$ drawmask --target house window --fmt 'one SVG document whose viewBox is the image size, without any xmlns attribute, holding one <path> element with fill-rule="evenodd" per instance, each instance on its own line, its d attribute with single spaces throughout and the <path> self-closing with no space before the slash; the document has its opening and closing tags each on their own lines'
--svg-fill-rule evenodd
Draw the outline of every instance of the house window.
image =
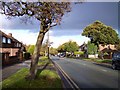
<svg viewBox="0 0 120 90">
<path fill-rule="evenodd" d="M 17 47 L 19 47 L 19 44 L 17 42 Z"/>
<path fill-rule="evenodd" d="M 11 39 L 8 39 L 8 43 L 10 44 L 11 43 Z"/>
<path fill-rule="evenodd" d="M 21 47 L 21 44 L 19 44 L 19 47 Z"/>
<path fill-rule="evenodd" d="M 2 42 L 5 43 L 6 43 L 6 38 L 4 37 L 2 37 Z"/>
</svg>

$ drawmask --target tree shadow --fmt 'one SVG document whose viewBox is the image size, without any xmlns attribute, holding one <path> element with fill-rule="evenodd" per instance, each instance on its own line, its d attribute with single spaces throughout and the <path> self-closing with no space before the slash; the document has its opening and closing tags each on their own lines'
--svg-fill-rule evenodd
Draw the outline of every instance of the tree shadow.
<svg viewBox="0 0 120 90">
<path fill-rule="evenodd" d="M 108 68 L 112 69 L 112 66 L 110 65 L 103 64 L 95 63 L 93 64 L 97 65 Z"/>
<path fill-rule="evenodd" d="M 49 62 L 47 62 L 42 69 L 38 69 L 36 74 L 35 79 L 37 79 L 38 78 L 40 73 L 45 69 L 46 69 L 46 68 L 49 64 Z"/>
</svg>

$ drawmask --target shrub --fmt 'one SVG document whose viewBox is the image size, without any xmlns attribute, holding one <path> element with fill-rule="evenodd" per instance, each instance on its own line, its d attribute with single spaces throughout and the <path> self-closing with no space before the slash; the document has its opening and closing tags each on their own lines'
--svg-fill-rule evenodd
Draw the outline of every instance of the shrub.
<svg viewBox="0 0 120 90">
<path fill-rule="evenodd" d="M 78 52 L 74 52 L 74 55 L 83 55 L 85 53 L 82 51 Z"/>
<path fill-rule="evenodd" d="M 106 51 L 104 54 L 105 55 L 109 55 Z"/>
<path fill-rule="evenodd" d="M 87 46 L 88 54 L 92 54 L 91 55 L 97 54 L 98 47 L 96 46 L 98 45 L 93 44 L 95 43 L 88 42 Z"/>
<path fill-rule="evenodd" d="M 40 52 L 40 56 L 44 56 L 46 54 L 44 52 Z"/>
<path fill-rule="evenodd" d="M 28 52 L 32 55 L 34 51 L 35 47 L 35 45 L 30 45 L 29 49 L 28 47 Z"/>
<path fill-rule="evenodd" d="M 24 59 L 28 60 L 29 58 L 30 60 L 30 56 L 31 56 L 29 52 L 25 52 L 24 55 Z"/>
</svg>

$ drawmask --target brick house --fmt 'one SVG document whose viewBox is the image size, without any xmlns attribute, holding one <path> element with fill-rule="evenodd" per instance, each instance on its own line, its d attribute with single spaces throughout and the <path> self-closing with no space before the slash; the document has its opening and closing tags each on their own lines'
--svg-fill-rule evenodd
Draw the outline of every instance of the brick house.
<svg viewBox="0 0 120 90">
<path fill-rule="evenodd" d="M 100 43 L 99 47 L 99 51 L 104 51 L 105 49 L 110 50 L 117 50 L 115 45 L 110 45 L 112 44 L 106 45 L 101 45 Z"/>
<path fill-rule="evenodd" d="M 25 51 L 25 46 L 19 41 L 13 37 L 12 38 L 12 33 L 9 33 L 8 35 L 3 32 L 0 30 L 0 52 L 2 55 L 2 63 L 8 63 L 13 62 L 17 60 L 23 60 L 23 51 Z"/>
<path fill-rule="evenodd" d="M 117 50 L 116 45 L 108 44 L 110 45 L 104 45 L 100 44 L 99 47 L 99 51 L 103 52 L 104 53 L 108 53 L 108 55 L 104 55 L 104 58 L 108 58 L 111 59 L 112 57 L 112 53 L 116 52 Z"/>
<path fill-rule="evenodd" d="M 112 57 L 112 53 L 116 52 L 117 51 L 116 46 L 117 45 L 108 44 L 110 45 L 105 45 L 99 44 L 98 51 L 103 53 L 107 53 L 109 55 L 104 55 L 103 57 L 107 59 L 111 59 Z M 84 51 L 85 53 L 85 47 L 87 47 L 85 43 L 84 43 L 80 46 L 79 47 L 79 51 Z M 98 56 L 90 55 L 94 58 L 96 58 Z M 88 57 L 89 57 L 89 56 L 88 55 Z"/>
</svg>

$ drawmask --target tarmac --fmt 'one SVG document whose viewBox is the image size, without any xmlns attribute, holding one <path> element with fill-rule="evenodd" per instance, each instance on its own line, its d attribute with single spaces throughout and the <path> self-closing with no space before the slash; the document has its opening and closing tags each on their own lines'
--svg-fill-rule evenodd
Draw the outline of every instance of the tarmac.
<svg viewBox="0 0 120 90">
<path fill-rule="evenodd" d="M 31 60 L 26 60 L 28 61 L 24 61 L 20 63 L 14 64 L 13 64 L 9 66 L 2 67 L 2 80 L 1 78 L 0 82 L 4 80 L 10 76 L 15 73 L 22 68 L 26 67 L 27 68 L 31 67 L 30 66 L 30 64 Z"/>
</svg>

